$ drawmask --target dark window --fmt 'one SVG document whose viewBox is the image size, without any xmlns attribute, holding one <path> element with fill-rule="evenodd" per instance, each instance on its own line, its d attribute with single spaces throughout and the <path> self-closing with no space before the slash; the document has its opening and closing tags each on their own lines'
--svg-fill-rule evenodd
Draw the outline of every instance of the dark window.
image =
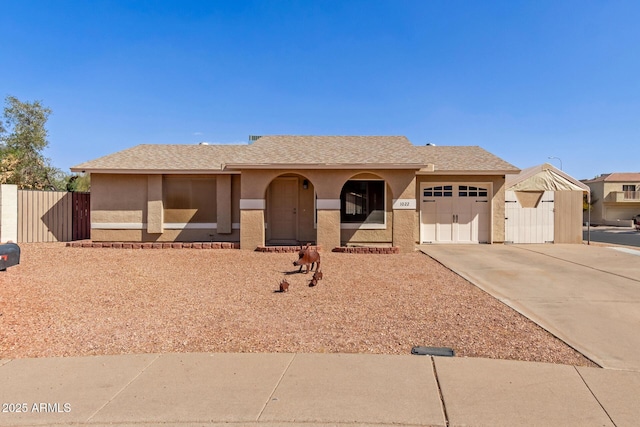
<svg viewBox="0 0 640 427">
<path fill-rule="evenodd" d="M 365 181 L 355 180 L 346 182 L 342 189 L 341 196 L 341 223 L 349 223 L 384 224 L 384 195 L 385 185 L 384 181 Z"/>
</svg>

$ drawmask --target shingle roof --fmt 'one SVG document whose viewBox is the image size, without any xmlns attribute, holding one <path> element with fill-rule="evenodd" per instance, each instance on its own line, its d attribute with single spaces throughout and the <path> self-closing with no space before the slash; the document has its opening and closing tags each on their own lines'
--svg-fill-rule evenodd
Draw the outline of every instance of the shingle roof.
<svg viewBox="0 0 640 427">
<path fill-rule="evenodd" d="M 240 160 L 248 147 L 247 145 L 155 145 L 143 144 L 74 166 L 70 170 L 77 171 L 85 170 L 90 171 L 127 171 L 140 170 L 185 171 L 189 170 L 206 171 L 221 170 L 223 164 L 231 160 L 236 161 Z"/>
<path fill-rule="evenodd" d="M 420 152 L 425 163 L 430 163 L 434 165 L 434 172 L 443 171 L 451 172 L 484 171 L 503 171 L 511 173 L 515 173 L 520 172 L 518 168 L 478 146 L 417 146 L 416 149 Z"/>
<path fill-rule="evenodd" d="M 239 170 L 250 167 L 280 167 L 289 165 L 301 168 L 354 167 L 365 163 L 368 167 L 418 169 L 433 163 L 435 171 L 518 172 L 516 167 L 477 146 L 415 146 L 404 136 L 281 136 L 264 136 L 249 145 L 140 145 L 71 167 L 72 171 L 105 172 L 113 173 L 158 171 L 177 172 L 220 172 L 224 170 Z"/>
<path fill-rule="evenodd" d="M 349 165 L 366 163 L 370 164 L 415 165 L 420 163 L 420 159 L 415 156 L 414 147 L 406 137 L 402 136 L 300 136 L 279 135 L 275 136 L 263 136 L 250 146 L 251 159 L 245 163 L 275 164 Z"/>
</svg>

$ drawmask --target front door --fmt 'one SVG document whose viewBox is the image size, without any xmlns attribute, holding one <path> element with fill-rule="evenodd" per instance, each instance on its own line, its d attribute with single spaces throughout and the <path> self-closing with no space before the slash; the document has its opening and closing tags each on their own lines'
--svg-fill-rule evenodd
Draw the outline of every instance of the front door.
<svg viewBox="0 0 640 427">
<path fill-rule="evenodd" d="M 297 243 L 297 231 L 298 227 L 297 220 L 298 198 L 298 178 L 294 177 L 283 177 L 274 179 L 270 185 L 269 198 L 269 218 L 268 227 L 270 231 L 270 241 L 273 243 Z"/>
</svg>

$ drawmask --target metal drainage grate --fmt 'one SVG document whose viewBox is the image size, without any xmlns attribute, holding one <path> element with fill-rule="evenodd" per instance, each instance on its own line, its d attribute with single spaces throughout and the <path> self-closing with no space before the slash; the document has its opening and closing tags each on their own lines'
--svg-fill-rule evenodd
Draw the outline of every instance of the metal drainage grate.
<svg viewBox="0 0 640 427">
<path fill-rule="evenodd" d="M 452 357 L 456 355 L 453 349 L 444 347 L 434 347 L 416 346 L 412 348 L 411 353 L 415 355 L 422 355 L 437 356 Z"/>
</svg>

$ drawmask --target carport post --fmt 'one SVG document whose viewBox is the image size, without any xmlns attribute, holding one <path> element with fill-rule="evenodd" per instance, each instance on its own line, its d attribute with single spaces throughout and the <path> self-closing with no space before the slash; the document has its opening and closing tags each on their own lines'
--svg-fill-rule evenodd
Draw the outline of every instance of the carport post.
<svg viewBox="0 0 640 427">
<path fill-rule="evenodd" d="M 591 223 L 590 219 L 591 215 L 591 201 L 590 192 L 588 192 L 588 224 L 587 226 L 588 230 L 587 234 L 588 240 L 588 245 L 590 245 L 590 227 Z"/>
</svg>

